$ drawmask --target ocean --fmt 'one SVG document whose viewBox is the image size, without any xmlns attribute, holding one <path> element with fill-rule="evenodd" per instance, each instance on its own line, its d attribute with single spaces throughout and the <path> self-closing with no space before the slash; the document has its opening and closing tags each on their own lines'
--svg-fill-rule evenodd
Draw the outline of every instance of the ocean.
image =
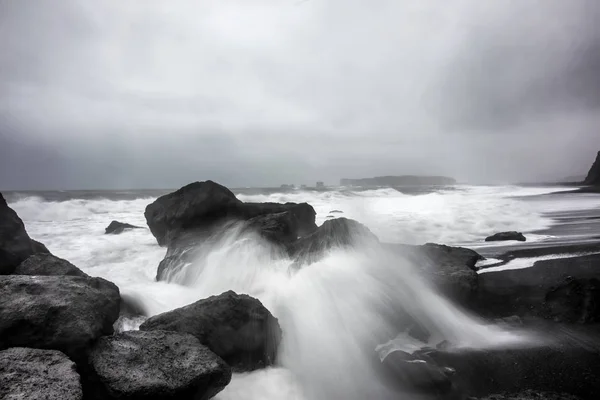
<svg viewBox="0 0 600 400">
<path fill-rule="evenodd" d="M 157 267 L 165 253 L 147 228 L 143 214 L 146 206 L 168 190 L 123 191 L 4 192 L 7 201 L 23 220 L 30 236 L 46 245 L 53 254 L 68 260 L 90 275 L 102 277 L 113 282 L 119 287 L 123 298 L 136 304 L 149 316 L 170 310 L 230 289 L 257 297 L 279 320 L 284 333 L 277 367 L 245 374 L 236 374 L 228 387 L 216 399 L 272 399 L 363 398 L 374 393 L 372 372 L 367 369 L 369 356 L 361 353 L 358 344 L 368 342 L 382 322 L 376 310 L 383 298 L 393 297 L 419 315 L 422 322 L 447 339 L 469 346 L 516 345 L 528 339 L 486 324 L 439 297 L 414 271 L 419 266 L 409 265 L 369 252 L 338 251 L 295 274 L 289 273 L 290 260 L 272 260 L 264 247 L 225 242 L 212 249 L 202 269 L 164 282 L 155 282 Z M 342 216 L 355 219 L 364 224 L 384 242 L 415 244 L 431 242 L 477 248 L 488 246 L 482 239 L 496 232 L 514 230 L 523 232 L 531 243 L 558 240 L 551 228 L 559 223 L 556 216 L 587 209 L 600 208 L 600 196 L 573 195 L 567 187 L 475 186 L 458 185 L 450 187 L 417 191 L 389 188 L 364 189 L 336 188 L 321 190 L 233 189 L 239 199 L 249 202 L 307 202 L 315 208 L 319 225 L 329 218 Z M 117 235 L 104 235 L 104 229 L 113 219 L 143 227 Z M 121 320 L 119 329 L 137 329 L 141 319 Z M 411 347 L 410 339 L 400 337 L 392 345 Z"/>
</svg>

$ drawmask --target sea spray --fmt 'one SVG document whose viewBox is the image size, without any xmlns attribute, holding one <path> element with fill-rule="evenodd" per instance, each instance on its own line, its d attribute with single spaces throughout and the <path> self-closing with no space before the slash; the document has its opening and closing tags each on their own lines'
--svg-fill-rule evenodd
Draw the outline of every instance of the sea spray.
<svg viewBox="0 0 600 400">
<path fill-rule="evenodd" d="M 194 290 L 200 298 L 230 290 L 255 296 L 278 318 L 284 334 L 279 353 L 278 365 L 288 370 L 303 396 L 308 399 L 343 398 L 347 399 L 386 398 L 392 396 L 387 387 L 381 383 L 374 361 L 392 351 L 400 349 L 410 351 L 446 340 L 457 346 L 480 347 L 516 345 L 523 340 L 521 336 L 484 323 L 462 311 L 438 294 L 418 273 L 418 266 L 412 265 L 404 258 L 371 242 L 359 243 L 352 249 L 332 249 L 320 260 L 297 270 L 290 267 L 293 262 L 256 234 L 244 231 L 242 225 L 233 225 L 227 232 L 199 243 L 201 250 L 196 258 L 172 274 L 167 274 L 170 281 Z M 419 341 L 404 332 L 416 323 L 430 333 L 428 341 Z"/>
</svg>

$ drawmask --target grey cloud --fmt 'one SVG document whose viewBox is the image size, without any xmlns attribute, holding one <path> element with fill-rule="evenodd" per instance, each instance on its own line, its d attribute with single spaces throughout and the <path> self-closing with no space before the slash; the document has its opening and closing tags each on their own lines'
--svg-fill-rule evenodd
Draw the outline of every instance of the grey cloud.
<svg viewBox="0 0 600 400">
<path fill-rule="evenodd" d="M 236 186 L 311 182 L 322 179 L 332 183 L 344 176 L 358 177 L 382 174 L 447 174 L 469 182 L 501 182 L 552 179 L 584 173 L 599 146 L 600 79 L 596 77 L 600 62 L 599 4 L 594 0 L 547 0 L 488 2 L 469 0 L 425 2 L 314 0 L 306 2 L 261 0 L 218 2 L 181 1 L 136 3 L 116 1 L 32 2 L 0 2 L 0 188 L 174 187 L 191 180 L 212 178 Z"/>
</svg>

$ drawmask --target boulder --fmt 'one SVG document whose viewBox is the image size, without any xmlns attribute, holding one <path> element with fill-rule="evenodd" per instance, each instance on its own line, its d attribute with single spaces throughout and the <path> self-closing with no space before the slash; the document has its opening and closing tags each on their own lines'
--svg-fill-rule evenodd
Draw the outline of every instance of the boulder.
<svg viewBox="0 0 600 400">
<path fill-rule="evenodd" d="M 406 258 L 421 271 L 423 275 L 439 289 L 442 294 L 463 305 L 469 304 L 478 291 L 478 276 L 476 270 L 476 262 L 484 258 L 476 252 L 466 248 L 449 246 L 431 243 L 420 246 L 388 244 L 387 248 Z"/>
<path fill-rule="evenodd" d="M 86 391 L 91 399 L 106 400 L 115 399 L 124 400 L 153 399 L 202 400 L 211 398 L 221 391 L 231 380 L 231 369 L 224 361 L 204 346 L 193 336 L 185 333 L 158 331 L 149 332 L 139 331 L 128 331 L 100 338 L 91 350 L 88 360 L 89 377 Z"/>
<path fill-rule="evenodd" d="M 140 326 L 140 330 L 146 331 L 159 330 L 165 330 L 189 333 L 196 337 L 205 345 L 223 359 L 236 371 L 249 371 L 268 366 L 274 363 L 278 345 L 281 339 L 281 330 L 278 322 L 259 300 L 243 294 L 239 295 L 232 291 L 224 293 L 201 300 L 187 306 L 164 313 L 150 318 Z"/>
<path fill-rule="evenodd" d="M 243 203 L 227 188 L 212 181 L 192 183 L 174 192 L 161 197 L 146 207 L 145 215 L 149 228 L 161 246 L 168 245 L 186 231 L 193 231 L 198 235 L 202 234 L 209 236 L 216 230 L 220 229 L 224 223 L 232 220 L 247 221 L 262 215 L 289 212 L 293 217 L 294 225 L 286 228 L 295 231 L 293 238 L 304 235 L 316 229 L 314 208 L 305 203 L 300 204 L 292 203 L 281 204 L 275 203 Z"/>
<path fill-rule="evenodd" d="M 506 232 L 502 232 L 486 237 L 485 240 L 486 242 L 495 241 L 508 241 L 512 240 L 517 241 L 526 241 L 526 238 L 522 233 L 514 231 L 508 231 Z"/>
<path fill-rule="evenodd" d="M 588 279 L 576 278 L 569 276 L 557 286 L 553 287 L 546 293 L 544 306 L 545 306 L 548 317 L 558 321 L 582 323 L 591 323 L 600 322 L 600 280 L 595 278 Z"/>
<path fill-rule="evenodd" d="M 10 208 L 0 192 L 0 275 L 11 274 L 18 265 L 32 255 L 39 252 L 48 253 L 48 250 L 41 243 L 34 241 L 28 236 L 23 223 L 15 211 Z"/>
<path fill-rule="evenodd" d="M 354 220 L 341 217 L 325 221 L 318 229 L 309 235 L 301 238 L 289 246 L 288 250 L 290 255 L 295 261 L 295 266 L 298 267 L 311 264 L 323 258 L 328 251 L 337 248 L 348 248 L 363 245 L 379 245 L 379 240 L 366 226 Z"/>
<path fill-rule="evenodd" d="M 125 230 L 134 229 L 140 229 L 141 227 L 113 220 L 105 229 L 105 234 L 119 234 L 125 231 Z"/>
<path fill-rule="evenodd" d="M 30 256 L 15 269 L 13 273 L 15 275 L 31 275 L 50 276 L 54 275 L 59 276 L 71 276 L 90 277 L 68 261 L 47 253 L 42 253 Z"/>
<path fill-rule="evenodd" d="M 83 396 L 79 376 L 75 368 L 75 364 L 62 353 L 55 350 L 45 350 L 15 347 L 0 352 L 0 398 L 9 400 L 26 399 L 71 400 L 81 400 Z"/>
<path fill-rule="evenodd" d="M 100 278 L 94 278 L 74 276 L 13 276 L 0 276 L 0 349 L 12 347 L 27 347 L 60 350 L 76 361 L 85 356 L 85 352 L 98 337 L 113 333 L 113 324 L 118 317 L 120 297 L 118 288 L 112 283 Z"/>
<path fill-rule="evenodd" d="M 600 150 L 597 154 L 596 158 L 585 179 L 583 183 L 586 185 L 600 185 Z"/>
<path fill-rule="evenodd" d="M 422 394 L 436 394 L 442 396 L 450 394 L 453 389 L 453 383 L 451 378 L 454 372 L 452 369 L 438 366 L 433 362 L 424 360 L 409 354 L 402 351 L 393 351 L 386 356 L 382 362 L 382 368 L 384 380 L 387 384 L 395 388 L 403 391 L 416 392 Z"/>
</svg>

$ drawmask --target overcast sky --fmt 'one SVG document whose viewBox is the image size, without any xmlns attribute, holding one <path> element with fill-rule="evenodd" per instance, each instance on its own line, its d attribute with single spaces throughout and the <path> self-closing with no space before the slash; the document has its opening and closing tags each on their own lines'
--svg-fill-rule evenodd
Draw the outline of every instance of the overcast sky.
<svg viewBox="0 0 600 400">
<path fill-rule="evenodd" d="M 600 145 L 600 0 L 413 0 L 236 0 L 170 1 L 75 0 L 43 1 L 0 0 L 0 189 L 149 188 L 173 188 L 194 180 L 212 179 L 230 186 L 266 186 L 287 183 L 338 182 L 339 178 L 402 174 L 449 175 L 466 182 L 491 183 L 556 179 L 586 173 Z"/>
</svg>

